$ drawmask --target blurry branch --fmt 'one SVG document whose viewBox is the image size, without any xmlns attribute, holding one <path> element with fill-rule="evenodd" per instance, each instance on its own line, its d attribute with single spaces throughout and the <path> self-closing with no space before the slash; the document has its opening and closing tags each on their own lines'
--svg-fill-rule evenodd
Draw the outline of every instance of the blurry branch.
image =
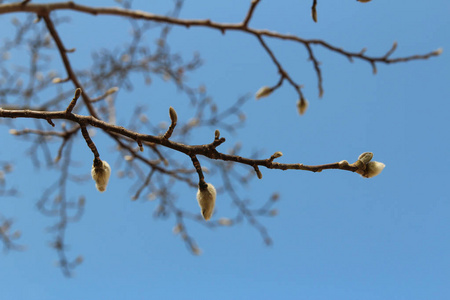
<svg viewBox="0 0 450 300">
<path fill-rule="evenodd" d="M 3 243 L 4 251 L 13 250 L 24 250 L 25 247 L 16 243 L 16 240 L 21 237 L 21 233 L 22 232 L 18 231 L 11 232 L 11 228 L 13 224 L 13 221 L 9 219 L 5 219 L 4 217 L 0 216 L 0 239 Z"/>
<path fill-rule="evenodd" d="M 69 179 L 69 171 L 73 144 L 71 141 L 63 153 L 63 159 L 61 163 L 61 172 L 59 178 L 45 190 L 41 198 L 37 203 L 37 207 L 41 213 L 47 216 L 57 218 L 57 222 L 47 230 L 54 233 L 54 237 L 50 244 L 56 251 L 59 257 L 58 264 L 65 276 L 70 277 L 73 273 L 75 267 L 82 263 L 83 259 L 81 255 L 72 260 L 68 259 L 68 246 L 66 243 L 66 234 L 69 223 L 73 223 L 79 221 L 84 211 L 85 200 L 84 196 L 80 196 L 77 200 L 73 200 L 67 199 L 67 182 Z"/>
<path fill-rule="evenodd" d="M 5 110 L 0 107 L 0 118 L 26 118 L 50 120 L 57 119 L 62 119 L 78 123 L 81 127 L 90 125 L 101 129 L 113 136 L 117 138 L 117 134 L 135 141 L 146 142 L 163 146 L 185 154 L 189 156 L 202 155 L 211 159 L 234 162 L 251 166 L 263 166 L 270 169 L 289 170 L 302 170 L 316 172 L 328 169 L 337 169 L 355 172 L 359 170 L 359 167 L 353 164 L 335 163 L 312 166 L 301 164 L 287 164 L 274 162 L 273 158 L 263 159 L 252 159 L 234 155 L 225 154 L 217 151 L 216 148 L 221 144 L 225 142 L 225 138 L 215 139 L 211 144 L 195 145 L 188 145 L 181 143 L 172 141 L 162 136 L 158 136 L 143 134 L 99 120 L 91 116 L 86 116 L 69 113 L 65 111 L 53 111 L 11 110 Z"/>
<path fill-rule="evenodd" d="M 287 79 L 290 84 L 297 92 L 300 98 L 304 98 L 301 91 L 301 84 L 294 81 L 287 73 L 275 57 L 274 53 L 270 49 L 263 39 L 263 37 L 268 37 L 281 40 L 287 40 L 303 44 L 307 49 L 310 60 L 312 60 L 318 81 L 319 91 L 319 96 L 323 95 L 322 80 L 319 63 L 313 52 L 312 46 L 320 46 L 338 54 L 345 56 L 351 61 L 358 59 L 368 62 L 372 66 L 374 74 L 376 71 L 376 63 L 382 63 L 389 64 L 429 58 L 441 54 L 441 49 L 420 55 L 414 55 L 396 58 L 388 58 L 394 52 L 395 47 L 391 48 L 385 55 L 377 56 L 372 56 L 366 55 L 364 50 L 357 52 L 349 51 L 335 46 L 325 41 L 316 39 L 304 39 L 295 35 L 280 33 L 264 29 L 256 29 L 248 26 L 260 0 L 253 0 L 242 22 L 238 23 L 223 23 L 215 22 L 209 19 L 199 20 L 180 19 L 176 17 L 159 15 L 141 11 L 114 7 L 110 8 L 106 7 L 94 7 L 77 4 L 73 2 L 65 2 L 42 4 L 32 3 L 25 5 L 18 3 L 4 4 L 0 5 L 0 14 L 4 14 L 18 12 L 27 12 L 34 13 L 43 18 L 57 45 L 67 70 L 69 78 L 72 80 L 77 88 L 82 88 L 81 84 L 73 77 L 73 72 L 69 66 L 65 48 L 55 30 L 49 16 L 49 12 L 61 10 L 71 10 L 94 15 L 112 15 L 151 21 L 166 24 L 188 27 L 203 27 L 220 30 L 223 34 L 227 31 L 238 31 L 250 34 L 256 37 L 276 66 L 278 70 L 280 78 L 280 83 L 273 90 L 279 87 L 284 79 Z M 313 19 L 317 19 L 316 4 L 314 0 L 312 8 Z M 92 107 L 87 104 L 89 110 L 91 115 L 95 116 Z M 84 103 L 88 102 L 86 98 Z"/>
</svg>

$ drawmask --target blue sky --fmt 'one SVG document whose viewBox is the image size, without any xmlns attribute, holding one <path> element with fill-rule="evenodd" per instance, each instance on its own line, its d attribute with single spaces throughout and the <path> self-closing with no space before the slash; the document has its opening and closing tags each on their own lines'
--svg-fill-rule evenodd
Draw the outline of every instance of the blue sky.
<svg viewBox="0 0 450 300">
<path fill-rule="evenodd" d="M 303 46 L 287 42 L 267 40 L 290 74 L 303 83 L 310 106 L 306 114 L 300 118 L 296 110 L 297 95 L 287 84 L 269 97 L 256 101 L 252 99 L 245 104 L 247 125 L 234 135 L 225 135 L 227 142 L 219 149 L 225 151 L 235 142 L 242 141 L 244 156 L 261 149 L 266 157 L 280 150 L 284 155 L 277 161 L 288 163 L 321 164 L 343 160 L 354 161 L 362 152 L 372 151 L 376 160 L 385 163 L 386 169 L 376 178 L 365 179 L 353 173 L 334 170 L 317 173 L 261 169 L 263 178 L 238 191 L 254 203 L 263 203 L 275 190 L 281 194 L 278 217 L 263 219 L 275 244 L 266 247 L 256 230 L 247 224 L 210 230 L 192 223 L 191 231 L 203 252 L 201 256 L 190 255 L 178 236 L 172 234 L 173 217 L 165 221 L 152 218 L 155 202 L 130 202 L 130 183 L 113 175 L 107 192 L 99 194 L 91 182 L 69 188 L 74 192 L 82 191 L 88 198 L 84 218 L 67 230 L 71 255 L 82 254 L 85 260 L 72 279 L 64 278 L 54 263 L 57 255 L 48 247 L 49 235 L 44 229 L 53 222 L 39 213 L 35 207 L 37 197 L 53 180 L 50 172 L 34 170 L 24 153 L 27 144 L 10 136 L 5 125 L 0 131 L 2 141 L 1 156 L 17 164 L 9 179 L 20 191 L 20 197 L 0 199 L 0 212 L 15 219 L 15 227 L 23 231 L 22 242 L 28 246 L 25 252 L 10 252 L 0 256 L 1 299 L 147 299 L 153 297 L 159 299 L 393 299 L 448 299 L 450 295 L 450 194 L 448 190 L 450 84 L 449 51 L 450 7 L 449 1 L 397 1 L 375 0 L 366 4 L 353 1 L 318 0 L 318 23 L 313 23 L 310 16 L 311 1 L 283 1 L 261 0 L 250 26 L 319 39 L 355 52 L 365 47 L 370 55 L 383 55 L 396 40 L 399 48 L 392 57 L 426 53 L 441 47 L 445 50 L 439 58 L 378 67 L 378 75 L 373 75 L 370 65 L 361 61 L 350 63 L 346 58 L 319 48 L 314 48 L 322 65 L 325 93 L 323 99 L 318 99 L 316 77 Z M 189 56 L 196 51 L 200 52 L 206 64 L 188 79 L 195 84 L 204 84 L 221 108 L 243 95 L 255 93 L 261 86 L 275 84 L 278 78 L 275 67 L 254 38 L 245 34 L 229 32 L 225 34 L 201 28 L 175 28 L 169 39 L 171 48 Z M 59 16 L 70 16 L 72 21 L 59 28 L 67 46 L 78 48 L 72 59 L 77 63 L 87 65 L 92 47 L 116 47 L 127 37 L 127 23 L 116 17 L 95 17 L 62 11 Z M 129 119 L 127 102 L 150 97 L 148 117 L 166 122 L 168 105 L 174 106 L 183 121 L 193 117 L 187 99 L 169 84 L 158 83 L 149 87 L 136 85 L 134 92 L 117 95 L 120 109 L 119 123 Z M 239 22 L 245 14 L 250 1 L 192 1 L 186 1 L 180 18 L 208 18 L 223 22 Z M 160 13 L 168 11 L 168 1 L 134 1 L 134 8 Z M 226 217 L 234 211 L 229 199 L 218 195 L 216 218 Z M 91 154 L 80 139 L 80 151 L 76 156 L 83 168 L 90 169 Z M 209 143 L 214 133 L 202 130 L 193 137 L 193 143 Z M 179 194 L 190 195 L 193 213 L 198 211 L 194 190 L 179 190 Z M 104 143 L 102 157 L 113 159 L 113 144 Z M 108 1 L 95 1 L 95 5 L 116 5 Z M 17 119 L 17 128 L 24 128 L 27 123 Z M 10 21 L 12 15 L 3 15 L 0 22 Z M 216 184 L 219 176 L 206 179 Z M 11 33 L 2 29 L 2 39 Z"/>
</svg>

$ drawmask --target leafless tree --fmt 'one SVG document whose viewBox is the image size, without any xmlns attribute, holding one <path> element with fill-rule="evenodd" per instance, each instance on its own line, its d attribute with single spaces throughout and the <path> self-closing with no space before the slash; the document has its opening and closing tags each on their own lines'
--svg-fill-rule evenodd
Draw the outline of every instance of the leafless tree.
<svg viewBox="0 0 450 300">
<path fill-rule="evenodd" d="M 240 145 L 234 145 L 228 154 L 216 149 L 226 141 L 222 134 L 236 131 L 244 124 L 245 116 L 242 106 L 249 97 L 242 97 L 223 111 L 219 109 L 204 87 L 191 86 L 186 79 L 188 74 L 197 70 L 203 64 L 199 55 L 186 59 L 169 47 L 168 37 L 175 26 L 193 30 L 200 28 L 225 33 L 230 31 L 243 33 L 250 39 L 254 39 L 265 52 L 277 70 L 278 80 L 271 86 L 264 86 L 256 94 L 257 98 L 273 94 L 285 83 L 298 94 L 297 106 L 300 114 L 304 114 L 308 106 L 305 95 L 312 92 L 303 88 L 301 83 L 288 72 L 270 45 L 271 40 L 292 42 L 304 48 L 311 63 L 312 74 L 316 75 L 319 98 L 324 90 L 320 63 L 316 55 L 316 49 L 324 49 L 338 56 L 370 64 L 375 74 L 379 64 L 390 64 L 430 58 L 441 54 L 439 50 L 420 55 L 391 58 L 396 49 L 396 42 L 384 53 L 378 56 L 367 55 L 364 50 L 352 52 L 318 39 L 306 39 L 299 36 L 251 27 L 251 22 L 261 0 L 252 0 L 239 23 L 223 23 L 208 19 L 183 19 L 178 16 L 184 0 L 176 0 L 172 11 L 165 15 L 131 9 L 131 1 L 116 1 L 121 7 L 98 7 L 81 5 L 74 2 L 36 3 L 29 1 L 0 3 L 0 15 L 11 15 L 15 31 L 1 43 L 0 54 L 3 58 L 0 64 L 0 119 L 3 125 L 9 127 L 10 133 L 29 142 L 28 156 L 36 166 L 45 165 L 59 174 L 38 199 L 37 206 L 44 215 L 54 218 L 55 222 L 51 230 L 53 240 L 51 244 L 58 254 L 59 264 L 64 275 L 70 276 L 74 268 L 82 262 L 82 255 L 71 259 L 67 253 L 66 231 L 69 224 L 80 220 L 84 210 L 85 197 L 81 191 L 75 201 L 66 192 L 68 184 L 93 184 L 87 170 L 85 175 L 79 175 L 74 169 L 75 160 L 74 141 L 84 139 L 93 156 L 93 170 L 104 171 L 100 154 L 106 147 L 100 147 L 92 133 L 93 128 L 102 131 L 116 146 L 116 168 L 120 169 L 116 176 L 134 178 L 131 200 L 157 200 L 154 216 L 160 218 L 175 217 L 174 232 L 178 234 L 193 254 L 200 254 L 199 248 L 188 230 L 190 222 L 198 222 L 206 227 L 229 226 L 246 221 L 258 231 L 267 245 L 272 242 L 261 218 L 277 215 L 273 207 L 279 196 L 275 193 L 255 207 L 240 197 L 235 187 L 247 183 L 251 177 L 263 178 L 260 168 L 283 170 L 291 169 L 318 172 L 330 169 L 339 169 L 358 173 L 367 177 L 375 176 L 379 171 L 371 153 L 365 153 L 352 163 L 345 161 L 313 166 L 297 162 L 286 164 L 274 161 L 283 154 L 278 151 L 269 157 L 261 158 L 259 152 L 247 158 L 239 155 Z M 67 21 L 63 16 L 68 11 L 81 15 L 85 14 L 95 16 L 95 21 L 106 15 L 128 19 L 132 30 L 127 45 L 111 50 L 99 49 L 93 54 L 92 66 L 80 68 L 70 59 L 77 46 L 61 37 L 58 26 Z M 132 76 L 142 76 L 144 82 L 151 85 L 153 77 L 168 80 L 187 96 L 195 112 L 187 121 L 180 121 L 175 110 L 167 107 L 169 123 L 164 129 L 146 117 L 144 103 L 133 102 L 134 110 L 129 123 L 122 126 L 116 125 L 117 105 L 121 90 L 133 89 Z M 203 219 L 195 203 L 188 209 L 181 207 L 171 186 L 177 184 L 189 186 L 193 192 L 206 186 L 204 172 L 220 175 L 222 181 L 215 184 L 219 195 L 227 195 L 237 209 L 235 216 L 208 221 Z M 1 221 L 0 236 L 5 249 L 21 249 L 19 232 L 12 229 L 12 220 L 4 217 Z M 11 195 L 16 192 L 5 184 L 5 176 L 13 170 L 10 162 L 0 162 L 0 196 Z M 210 143 L 198 145 L 190 144 L 191 136 L 202 127 L 211 131 Z M 8 61 L 10 54 L 25 45 L 29 61 Z M 156 46 L 143 42 L 146 33 L 160 31 Z M 21 125 L 9 119 L 30 119 L 29 128 L 18 129 Z M 312 3 L 312 20 L 317 22 L 317 0 Z M 199 155 L 209 167 L 200 166 Z M 248 170 L 242 175 L 242 165 Z"/>
</svg>

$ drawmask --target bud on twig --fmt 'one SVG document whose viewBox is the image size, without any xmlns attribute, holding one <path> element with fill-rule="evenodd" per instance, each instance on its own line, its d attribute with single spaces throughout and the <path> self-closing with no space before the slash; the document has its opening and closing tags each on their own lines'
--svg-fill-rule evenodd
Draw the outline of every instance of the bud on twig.
<svg viewBox="0 0 450 300">
<path fill-rule="evenodd" d="M 119 89 L 119 87 L 113 87 L 109 89 L 106 91 L 106 92 L 104 96 L 106 96 L 116 93 Z"/>
<path fill-rule="evenodd" d="M 358 158 L 358 160 L 364 163 L 365 164 L 369 163 L 373 157 L 373 153 L 371 152 L 365 152 L 361 154 Z"/>
<path fill-rule="evenodd" d="M 91 172 L 92 177 L 96 184 L 96 187 L 98 191 L 103 192 L 105 191 L 108 183 L 111 172 L 111 169 L 108 163 L 97 158 L 94 161 Z"/>
<path fill-rule="evenodd" d="M 272 161 L 277 158 L 281 157 L 283 155 L 282 152 L 278 151 L 276 152 L 271 156 L 269 160 Z"/>
<path fill-rule="evenodd" d="M 273 91 L 273 89 L 267 86 L 264 86 L 260 88 L 255 95 L 255 97 L 257 100 L 261 98 L 269 96 Z"/>
<path fill-rule="evenodd" d="M 199 187 L 197 194 L 197 200 L 199 205 L 201 209 L 201 213 L 203 217 L 205 220 L 209 220 L 211 217 L 213 213 L 215 204 L 216 196 L 216 191 L 213 185 L 209 183 L 205 183 L 206 186 Z"/>
<path fill-rule="evenodd" d="M 172 107 L 169 108 L 169 113 L 172 123 L 177 123 L 177 114 L 174 108 Z"/>
<path fill-rule="evenodd" d="M 10 129 L 9 132 L 11 135 L 19 135 L 19 132 L 15 129 Z"/>
<path fill-rule="evenodd" d="M 362 176 L 367 178 L 371 178 L 376 176 L 381 173 L 384 168 L 385 168 L 385 164 L 375 161 L 370 161 L 366 166 L 366 168 L 365 172 Z"/>
<path fill-rule="evenodd" d="M 163 137 L 165 139 L 169 139 L 171 136 L 175 127 L 177 124 L 177 114 L 174 108 L 172 107 L 169 108 L 169 113 L 171 121 L 171 123 L 169 127 Z"/>
<path fill-rule="evenodd" d="M 443 50 L 443 48 L 438 48 L 437 50 L 433 51 L 434 56 L 435 55 L 439 55 L 442 54 Z"/>
<path fill-rule="evenodd" d="M 303 98 L 302 98 L 297 101 L 297 105 L 298 113 L 301 115 L 303 115 L 306 111 L 308 107 L 309 104 L 307 100 Z"/>
</svg>

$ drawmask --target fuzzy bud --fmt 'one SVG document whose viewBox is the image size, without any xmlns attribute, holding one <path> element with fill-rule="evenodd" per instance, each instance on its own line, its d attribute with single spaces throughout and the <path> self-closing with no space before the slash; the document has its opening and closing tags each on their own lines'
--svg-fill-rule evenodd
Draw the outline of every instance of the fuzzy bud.
<svg viewBox="0 0 450 300">
<path fill-rule="evenodd" d="M 278 151 L 274 153 L 271 157 L 271 158 L 275 159 L 281 157 L 283 155 L 282 152 Z"/>
<path fill-rule="evenodd" d="M 15 136 L 19 135 L 19 132 L 15 129 L 10 129 L 9 132 L 11 135 L 17 135 Z"/>
<path fill-rule="evenodd" d="M 297 105 L 298 113 L 301 115 L 303 115 L 306 111 L 308 107 L 309 104 L 307 100 L 303 98 L 302 98 L 297 101 Z"/>
<path fill-rule="evenodd" d="M 365 152 L 361 154 L 358 158 L 358 160 L 364 163 L 364 164 L 368 164 L 371 160 L 373 157 L 373 153 L 371 152 Z"/>
<path fill-rule="evenodd" d="M 443 50 L 443 48 L 438 48 L 437 50 L 433 51 L 434 56 L 435 55 L 439 55 L 442 54 Z"/>
<path fill-rule="evenodd" d="M 255 95 L 255 97 L 257 100 L 261 98 L 269 96 L 272 93 L 273 89 L 267 86 L 264 86 L 260 88 Z"/>
<path fill-rule="evenodd" d="M 119 87 L 113 87 L 109 89 L 108 89 L 105 94 L 105 96 L 106 96 L 116 93 L 119 89 Z"/>
<path fill-rule="evenodd" d="M 216 191 L 213 185 L 209 183 L 205 183 L 205 186 L 199 186 L 199 188 L 197 194 L 197 200 L 199 205 L 201 209 L 201 213 L 203 217 L 205 220 L 209 220 L 211 217 L 213 213 L 215 204 L 216 196 Z"/>
<path fill-rule="evenodd" d="M 364 175 L 362 175 L 363 177 L 370 178 L 374 177 L 381 173 L 384 168 L 385 168 L 385 164 L 375 161 L 371 161 L 366 165 L 366 169 Z"/>
<path fill-rule="evenodd" d="M 100 163 L 96 163 L 95 159 L 92 168 L 91 173 L 92 177 L 96 184 L 96 187 L 98 191 L 103 192 L 105 191 L 108 183 L 111 172 L 111 169 L 109 165 L 106 161 L 101 161 L 100 159 Z"/>
</svg>

